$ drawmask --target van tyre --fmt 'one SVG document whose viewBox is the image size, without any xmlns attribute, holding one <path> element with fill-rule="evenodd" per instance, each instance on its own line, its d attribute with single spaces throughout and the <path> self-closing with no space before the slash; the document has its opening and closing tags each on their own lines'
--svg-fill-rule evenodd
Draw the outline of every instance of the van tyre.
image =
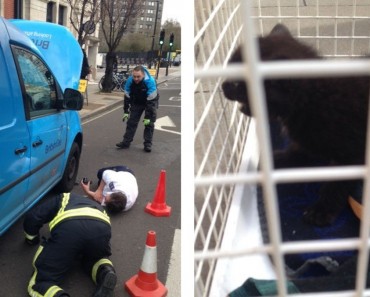
<svg viewBox="0 0 370 297">
<path fill-rule="evenodd" d="M 61 180 L 57 186 L 57 190 L 64 193 L 72 191 L 73 188 L 75 183 L 78 171 L 79 166 L 80 154 L 80 149 L 79 145 L 75 142 L 74 142 L 71 147 L 64 172 Z"/>
</svg>

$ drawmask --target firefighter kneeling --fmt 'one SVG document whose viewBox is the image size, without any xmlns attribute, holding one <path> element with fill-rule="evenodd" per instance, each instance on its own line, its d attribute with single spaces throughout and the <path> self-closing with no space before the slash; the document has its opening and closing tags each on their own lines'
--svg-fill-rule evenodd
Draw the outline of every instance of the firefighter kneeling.
<svg viewBox="0 0 370 297">
<path fill-rule="evenodd" d="M 39 230 L 44 224 L 49 223 L 50 233 L 50 238 L 42 242 L 37 251 L 33 260 L 34 272 L 28 286 L 28 292 L 30 296 L 49 296 L 54 297 L 71 296 L 59 286 L 63 278 L 71 267 L 78 256 L 82 256 L 83 269 L 90 274 L 97 287 L 93 297 L 112 297 L 117 278 L 112 263 L 108 258 L 111 254 L 110 242 L 111 236 L 111 230 L 110 219 L 100 204 L 88 198 L 74 194 L 67 193 L 56 196 L 47 200 L 26 214 L 24 222 L 24 229 L 27 243 L 33 245 L 39 243 Z"/>
</svg>

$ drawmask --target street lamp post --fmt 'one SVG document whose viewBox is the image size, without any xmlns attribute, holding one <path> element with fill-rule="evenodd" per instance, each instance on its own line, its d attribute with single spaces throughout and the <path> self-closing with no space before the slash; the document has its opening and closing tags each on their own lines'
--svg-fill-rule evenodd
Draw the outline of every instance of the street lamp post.
<svg viewBox="0 0 370 297">
<path fill-rule="evenodd" d="M 160 66 L 162 54 L 162 49 L 164 41 L 165 35 L 165 31 L 163 28 L 160 32 L 160 36 L 159 41 L 160 48 L 158 52 L 158 61 L 157 65 L 156 78 L 158 78 L 158 77 Z"/>
<path fill-rule="evenodd" d="M 169 41 L 169 52 L 167 58 L 166 72 L 166 76 L 168 76 L 168 67 L 170 62 L 172 50 L 172 48 L 174 40 L 174 33 L 171 33 Z"/>
<path fill-rule="evenodd" d="M 154 29 L 152 39 L 152 43 L 151 47 L 150 58 L 149 69 L 151 69 L 151 67 L 153 60 L 153 55 L 154 45 L 156 33 L 157 22 L 158 16 L 159 5 L 159 1 L 155 1 L 157 2 L 156 11 L 156 13 L 154 25 Z"/>
</svg>

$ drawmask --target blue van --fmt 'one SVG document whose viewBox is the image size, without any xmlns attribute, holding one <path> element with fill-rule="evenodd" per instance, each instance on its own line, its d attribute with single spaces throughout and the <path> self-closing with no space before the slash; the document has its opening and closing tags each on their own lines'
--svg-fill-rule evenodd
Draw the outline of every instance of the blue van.
<svg viewBox="0 0 370 297">
<path fill-rule="evenodd" d="M 78 112 L 83 107 L 83 98 L 77 90 L 66 87 L 62 89 L 55 75 L 34 42 L 7 20 L 0 18 L 0 156 L 0 235 L 4 233 L 17 219 L 29 209 L 50 190 L 56 186 L 60 192 L 68 192 L 72 190 L 77 176 L 82 145 L 82 129 Z"/>
</svg>

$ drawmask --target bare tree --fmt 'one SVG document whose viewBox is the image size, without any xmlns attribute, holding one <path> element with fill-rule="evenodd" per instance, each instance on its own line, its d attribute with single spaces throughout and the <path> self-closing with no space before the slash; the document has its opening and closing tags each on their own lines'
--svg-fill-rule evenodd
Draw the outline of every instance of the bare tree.
<svg viewBox="0 0 370 297">
<path fill-rule="evenodd" d="M 77 39 L 80 45 L 84 44 L 87 35 L 92 33 L 95 29 L 96 24 L 98 24 L 100 17 L 100 0 L 66 0 L 71 8 L 69 17 L 72 26 L 76 31 L 78 35 Z"/>
<path fill-rule="evenodd" d="M 137 17 L 143 13 L 142 10 L 144 0 L 101 0 L 101 32 L 102 32 L 108 48 L 108 51 L 106 55 L 106 64 L 105 79 L 103 83 L 103 91 L 110 92 L 112 84 L 113 70 L 113 64 L 116 59 L 116 54 L 115 52 L 125 32 L 126 32 L 130 25 L 135 23 Z"/>
</svg>

